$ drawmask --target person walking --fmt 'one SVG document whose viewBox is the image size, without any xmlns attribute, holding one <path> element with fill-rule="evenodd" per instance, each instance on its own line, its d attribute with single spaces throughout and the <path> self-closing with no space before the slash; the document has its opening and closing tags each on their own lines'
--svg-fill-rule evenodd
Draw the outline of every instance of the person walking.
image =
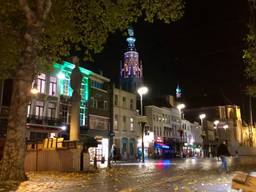
<svg viewBox="0 0 256 192">
<path fill-rule="evenodd" d="M 226 141 L 222 141 L 224 142 L 220 144 L 218 148 L 218 155 L 220 158 L 222 163 L 221 167 L 227 172 L 229 171 L 228 168 L 227 161 L 227 157 L 231 155 L 230 154 L 228 150 L 228 148 L 226 144 Z"/>
</svg>

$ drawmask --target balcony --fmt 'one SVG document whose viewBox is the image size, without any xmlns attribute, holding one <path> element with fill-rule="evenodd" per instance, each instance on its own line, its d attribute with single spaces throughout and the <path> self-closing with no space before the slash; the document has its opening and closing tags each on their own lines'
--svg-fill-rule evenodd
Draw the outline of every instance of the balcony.
<svg viewBox="0 0 256 192">
<path fill-rule="evenodd" d="M 27 118 L 27 123 L 36 124 L 44 125 L 59 126 L 63 125 L 63 123 L 61 119 L 44 116 L 30 115 Z"/>
</svg>

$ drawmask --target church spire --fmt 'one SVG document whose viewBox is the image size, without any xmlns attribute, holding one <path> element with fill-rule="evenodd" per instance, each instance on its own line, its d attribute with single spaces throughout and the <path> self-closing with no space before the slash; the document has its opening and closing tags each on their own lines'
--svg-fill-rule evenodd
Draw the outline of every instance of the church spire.
<svg viewBox="0 0 256 192">
<path fill-rule="evenodd" d="M 128 29 L 128 36 L 126 40 L 128 43 L 128 51 L 136 51 L 135 44 L 136 38 L 134 36 L 134 32 L 133 27 L 129 26 Z"/>
<path fill-rule="evenodd" d="M 179 84 L 177 84 L 176 91 L 176 99 L 180 99 L 182 94 L 181 92 L 181 88 L 180 88 Z"/>
<path fill-rule="evenodd" d="M 120 80 L 121 86 L 124 90 L 136 93 L 137 89 L 142 83 L 142 76 L 143 78 L 142 69 L 142 65 L 139 61 L 139 54 L 136 50 L 135 45 L 136 38 L 134 36 L 134 32 L 133 27 L 128 27 L 128 36 L 126 40 L 128 44 L 128 49 L 124 54 L 123 62 L 122 62 L 120 70 Z"/>
</svg>

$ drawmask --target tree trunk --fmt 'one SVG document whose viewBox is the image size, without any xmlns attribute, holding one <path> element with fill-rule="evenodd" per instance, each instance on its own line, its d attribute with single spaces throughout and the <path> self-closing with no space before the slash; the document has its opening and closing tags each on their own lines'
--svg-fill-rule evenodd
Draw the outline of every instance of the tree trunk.
<svg viewBox="0 0 256 192">
<path fill-rule="evenodd" d="M 36 45 L 38 34 L 36 29 L 30 29 L 24 36 L 24 43 L 25 41 L 24 51 L 21 57 L 21 60 L 14 77 L 13 78 L 13 88 L 7 128 L 7 133 L 3 157 L 0 163 L 0 181 L 5 181 L 10 180 L 21 181 L 26 179 L 24 168 L 25 155 L 26 151 L 26 123 L 27 107 L 29 100 L 30 93 L 35 67 L 36 49 Z"/>
</svg>

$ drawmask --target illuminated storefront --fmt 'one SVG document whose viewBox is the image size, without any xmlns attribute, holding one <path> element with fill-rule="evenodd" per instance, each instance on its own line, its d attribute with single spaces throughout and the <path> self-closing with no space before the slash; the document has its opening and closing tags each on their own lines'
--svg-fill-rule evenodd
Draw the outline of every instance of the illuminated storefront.
<svg viewBox="0 0 256 192">
<path fill-rule="evenodd" d="M 154 155 L 156 158 L 163 157 L 170 157 L 170 146 L 164 143 L 162 138 L 161 137 L 157 137 L 154 144 Z"/>
<path fill-rule="evenodd" d="M 144 154 L 145 158 L 148 158 L 153 157 L 154 152 L 154 148 L 153 144 L 154 140 L 154 134 L 153 132 L 149 132 L 149 133 L 144 135 Z M 141 145 L 142 143 L 142 139 L 140 139 L 142 138 L 138 139 L 137 148 L 137 154 L 139 157 L 142 153 L 142 149 Z"/>
<path fill-rule="evenodd" d="M 98 166 L 103 167 L 107 167 L 107 162 L 109 155 L 109 140 L 108 138 L 96 137 L 96 139 L 98 142 L 98 143 L 97 147 L 90 147 L 88 150 L 88 151 L 90 155 L 90 161 L 92 165 L 94 163 L 94 159 L 96 158 Z"/>
</svg>

